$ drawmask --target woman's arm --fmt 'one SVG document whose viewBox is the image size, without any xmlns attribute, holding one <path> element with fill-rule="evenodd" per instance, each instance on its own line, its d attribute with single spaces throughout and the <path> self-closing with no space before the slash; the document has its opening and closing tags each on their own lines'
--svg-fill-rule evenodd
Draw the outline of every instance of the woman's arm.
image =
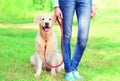
<svg viewBox="0 0 120 81">
<path fill-rule="evenodd" d="M 57 18 L 63 18 L 62 13 L 59 7 L 59 1 L 58 0 L 54 0 L 54 16 Z"/>
<path fill-rule="evenodd" d="M 54 13 L 55 17 L 62 18 L 63 18 L 62 13 L 59 7 L 59 1 L 58 0 L 54 0 Z M 95 0 L 92 0 L 92 5 L 93 3 L 91 13 L 91 19 L 95 17 L 96 13 L 95 2 Z"/>
</svg>

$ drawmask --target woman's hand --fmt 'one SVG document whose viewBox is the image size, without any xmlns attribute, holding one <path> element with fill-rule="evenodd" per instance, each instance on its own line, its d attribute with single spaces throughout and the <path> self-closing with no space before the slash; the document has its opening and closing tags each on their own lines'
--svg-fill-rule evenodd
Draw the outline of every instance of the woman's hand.
<svg viewBox="0 0 120 81">
<path fill-rule="evenodd" d="M 91 15 L 91 19 L 95 17 L 96 13 L 96 6 L 94 5 L 92 5 Z"/>
<path fill-rule="evenodd" d="M 57 18 L 61 18 L 62 20 L 63 16 L 62 13 L 59 7 L 55 7 L 54 10 L 54 16 Z"/>
</svg>

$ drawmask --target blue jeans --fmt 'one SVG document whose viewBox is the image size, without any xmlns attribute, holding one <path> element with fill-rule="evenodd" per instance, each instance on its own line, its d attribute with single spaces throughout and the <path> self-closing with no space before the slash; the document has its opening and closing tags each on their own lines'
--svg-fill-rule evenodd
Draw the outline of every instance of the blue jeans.
<svg viewBox="0 0 120 81">
<path fill-rule="evenodd" d="M 63 26 L 63 42 L 64 58 L 65 70 L 66 72 L 70 72 L 78 70 L 78 66 L 79 64 L 84 51 L 85 50 L 88 39 L 88 36 L 90 24 L 90 17 L 92 2 L 92 0 L 59 0 L 60 8 L 62 12 L 63 16 L 62 22 Z M 72 27 L 74 12 L 76 11 L 77 18 L 78 22 L 78 29 L 77 40 L 76 45 L 74 51 L 73 57 L 71 59 L 71 48 L 70 43 L 72 32 Z"/>
</svg>

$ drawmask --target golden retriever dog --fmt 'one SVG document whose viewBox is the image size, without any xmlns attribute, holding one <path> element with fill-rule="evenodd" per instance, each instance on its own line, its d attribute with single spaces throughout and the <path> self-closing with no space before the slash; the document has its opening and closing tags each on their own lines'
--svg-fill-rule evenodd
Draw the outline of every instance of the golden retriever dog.
<svg viewBox="0 0 120 81">
<path fill-rule="evenodd" d="M 47 46 L 46 51 L 46 57 L 47 61 L 50 65 L 55 66 L 61 63 L 62 59 L 62 58 L 58 50 L 57 38 L 56 37 L 52 29 L 54 28 L 52 26 L 55 21 L 55 17 L 49 14 L 45 14 L 43 15 L 37 16 L 34 20 L 35 23 L 39 25 L 39 30 L 40 30 L 37 35 L 36 38 L 36 52 L 32 57 L 31 55 L 30 61 L 35 68 L 36 71 L 35 76 L 39 76 L 41 73 L 42 69 L 47 68 L 49 68 L 51 71 L 52 76 L 55 76 L 56 74 L 56 72 L 60 72 L 62 68 L 63 69 L 64 68 L 64 64 L 63 64 L 60 66 L 56 68 L 50 68 L 46 65 L 44 55 L 44 49 L 45 45 Z"/>
</svg>

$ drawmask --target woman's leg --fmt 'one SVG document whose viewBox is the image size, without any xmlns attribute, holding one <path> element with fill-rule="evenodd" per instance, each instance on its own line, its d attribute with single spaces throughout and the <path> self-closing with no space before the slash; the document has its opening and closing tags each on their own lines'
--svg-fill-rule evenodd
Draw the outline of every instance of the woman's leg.
<svg viewBox="0 0 120 81">
<path fill-rule="evenodd" d="M 72 25 L 75 8 L 75 4 L 76 6 L 75 0 L 60 0 L 59 4 L 60 2 L 60 6 L 63 16 L 62 22 L 63 24 L 63 47 L 62 45 L 64 52 L 64 57 L 63 55 L 64 59 L 65 71 L 67 72 L 71 72 L 72 71 L 71 62 L 71 52 L 70 43 L 72 32 Z"/>
<path fill-rule="evenodd" d="M 74 71 L 77 71 L 77 68 L 78 66 L 84 51 L 85 50 L 88 39 L 89 28 L 90 26 L 90 21 L 91 7 L 91 0 L 77 0 L 76 12 L 78 21 L 78 30 L 77 41 L 76 46 L 74 50 L 74 54 L 72 60 L 72 66 Z"/>
</svg>

